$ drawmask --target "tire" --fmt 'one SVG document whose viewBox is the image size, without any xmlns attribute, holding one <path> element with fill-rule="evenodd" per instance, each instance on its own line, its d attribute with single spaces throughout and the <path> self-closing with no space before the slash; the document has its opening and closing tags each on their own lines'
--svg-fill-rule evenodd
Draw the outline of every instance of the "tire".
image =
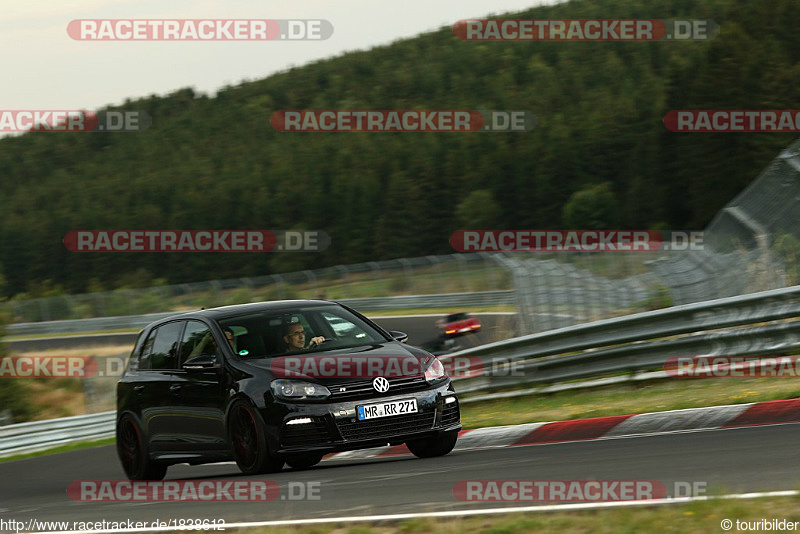
<svg viewBox="0 0 800 534">
<path fill-rule="evenodd" d="M 269 453 L 264 427 L 264 423 L 259 413 L 247 403 L 242 401 L 236 401 L 229 411 L 228 431 L 232 454 L 241 472 L 246 475 L 252 475 L 277 472 L 283 468 L 284 460 Z"/>
<path fill-rule="evenodd" d="M 125 414 L 118 423 L 116 441 L 117 453 L 125 473 L 130 480 L 161 480 L 165 477 L 168 465 L 150 460 L 147 448 L 142 439 L 142 433 L 133 417 Z"/>
<path fill-rule="evenodd" d="M 296 454 L 288 456 L 285 461 L 291 468 L 300 470 L 309 468 L 319 463 L 322 459 L 322 454 L 307 453 L 305 454 Z"/>
<path fill-rule="evenodd" d="M 408 449 L 416 456 L 420 458 L 431 458 L 445 455 L 451 452 L 455 446 L 458 436 L 458 431 L 451 431 L 441 435 L 423 439 L 413 440 L 406 442 Z"/>
</svg>

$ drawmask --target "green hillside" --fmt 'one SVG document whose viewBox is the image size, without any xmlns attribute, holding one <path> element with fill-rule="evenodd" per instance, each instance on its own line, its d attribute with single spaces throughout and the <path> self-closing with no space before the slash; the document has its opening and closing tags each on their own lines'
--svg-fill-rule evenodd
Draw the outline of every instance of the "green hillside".
<svg viewBox="0 0 800 534">
<path fill-rule="evenodd" d="M 219 91 L 214 99 L 187 88 L 171 95 L 127 101 L 118 108 L 145 110 L 155 121 L 148 131 L 132 134 L 32 134 L 0 140 L 0 263 L 7 282 L 3 293 L 39 295 L 55 284 L 70 292 L 146 284 L 157 277 L 177 282 L 252 275 L 390 258 L 452 252 L 447 241 L 453 230 L 466 227 L 548 229 L 587 225 L 579 217 L 563 217 L 571 195 L 586 188 L 583 199 L 600 198 L 601 227 L 699 229 L 795 137 L 791 134 L 678 134 L 667 131 L 661 119 L 671 109 L 793 109 L 800 100 L 800 11 L 792 0 L 662 0 L 652 1 L 600 0 L 575 2 L 512 15 L 518 18 L 711 18 L 721 26 L 720 37 L 707 42 L 463 42 L 449 28 L 367 51 L 355 52 Z M 332 245 L 323 253 L 226 254 L 72 253 L 61 241 L 69 229 L 320 229 L 332 236 Z M 531 133 L 278 133 L 269 126 L 272 113 L 280 109 L 526 109 L 539 116 L 539 126 Z"/>
</svg>

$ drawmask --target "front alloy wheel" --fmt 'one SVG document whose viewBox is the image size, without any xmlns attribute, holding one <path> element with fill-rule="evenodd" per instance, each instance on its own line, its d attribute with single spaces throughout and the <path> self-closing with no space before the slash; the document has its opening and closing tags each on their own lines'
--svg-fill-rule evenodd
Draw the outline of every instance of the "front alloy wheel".
<svg viewBox="0 0 800 534">
<path fill-rule="evenodd" d="M 229 418 L 229 437 L 234 458 L 240 470 L 247 475 L 276 472 L 281 470 L 284 463 L 283 459 L 275 457 L 269 453 L 265 436 L 263 420 L 256 410 L 243 401 L 237 401 L 231 408 Z"/>
<path fill-rule="evenodd" d="M 167 472 L 167 465 L 150 460 L 141 436 L 141 432 L 133 418 L 125 414 L 118 423 L 116 441 L 118 457 L 126 474 L 130 480 L 162 480 Z"/>
</svg>

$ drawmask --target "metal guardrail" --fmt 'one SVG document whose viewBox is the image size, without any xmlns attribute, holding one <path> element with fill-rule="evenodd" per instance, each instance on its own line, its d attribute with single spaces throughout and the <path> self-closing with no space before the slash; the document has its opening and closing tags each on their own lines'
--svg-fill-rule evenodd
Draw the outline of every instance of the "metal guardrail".
<svg viewBox="0 0 800 534">
<path fill-rule="evenodd" d="M 696 356 L 769 356 L 800 348 L 800 321 L 737 329 L 729 331 L 641 343 L 628 344 L 615 347 L 537 361 L 524 361 L 516 370 L 519 376 L 492 376 L 488 374 L 480 378 L 461 379 L 457 389 L 459 393 L 484 392 L 540 384 L 548 384 L 603 376 L 622 372 L 627 373 L 662 369 L 669 358 Z M 500 374 L 513 368 L 505 365 L 497 367 Z"/>
<path fill-rule="evenodd" d="M 422 308 L 463 308 L 483 306 L 515 305 L 514 290 L 480 292 L 398 296 L 392 297 L 343 299 L 339 301 L 360 311 L 367 311 Z M 14 336 L 84 332 L 92 332 L 112 330 L 138 330 L 157 320 L 180 313 L 175 311 L 140 315 L 40 322 L 11 324 L 7 328 L 7 333 Z"/>
<path fill-rule="evenodd" d="M 138 330 L 152 322 L 171 315 L 175 315 L 181 312 L 167 312 L 133 316 L 124 316 L 97 318 L 11 324 L 6 327 L 7 334 L 14 336 L 87 332 L 114 330 Z"/>
<path fill-rule="evenodd" d="M 518 388 L 539 383 L 552 383 L 624 372 L 663 368 L 664 362 L 672 356 L 724 355 L 728 356 L 769 355 L 800 348 L 800 320 L 785 321 L 800 318 L 800 286 L 787 288 L 642 313 L 505 340 L 440 357 L 444 360 L 456 357 L 478 357 L 491 372 L 468 378 L 455 378 L 459 393 L 483 392 Z M 114 411 L 97 414 L 0 427 L 0 456 L 48 447 L 72 441 L 98 439 L 114 435 Z M 509 365 L 521 364 L 521 376 L 508 375 Z"/>
<path fill-rule="evenodd" d="M 94 414 L 76 416 L 57 419 L 16 424 L 0 427 L 0 457 L 29 452 L 53 447 L 73 442 L 104 439 L 115 435 L 115 426 L 116 412 L 110 411 Z"/>
<path fill-rule="evenodd" d="M 463 393 L 514 388 L 526 385 L 558 382 L 615 373 L 662 368 L 667 359 L 675 356 L 718 355 L 741 356 L 774 354 L 800 348 L 800 321 L 774 323 L 778 321 L 800 318 L 800 286 L 793 287 L 681 306 L 599 321 L 506 340 L 447 355 L 441 358 L 468 357 L 479 358 L 483 363 L 483 371 L 475 376 L 456 378 L 457 390 Z"/>
</svg>

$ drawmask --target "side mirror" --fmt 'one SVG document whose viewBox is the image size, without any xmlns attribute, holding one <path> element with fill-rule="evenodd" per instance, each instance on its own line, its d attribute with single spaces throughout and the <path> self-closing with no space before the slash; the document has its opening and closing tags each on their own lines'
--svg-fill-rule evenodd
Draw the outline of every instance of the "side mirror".
<svg viewBox="0 0 800 534">
<path fill-rule="evenodd" d="M 391 331 L 389 332 L 393 339 L 402 343 L 406 343 L 408 339 L 408 334 L 403 332 L 397 331 Z"/>
<path fill-rule="evenodd" d="M 209 370 L 217 367 L 218 359 L 215 354 L 204 354 L 188 360 L 181 366 L 185 370 Z"/>
</svg>

